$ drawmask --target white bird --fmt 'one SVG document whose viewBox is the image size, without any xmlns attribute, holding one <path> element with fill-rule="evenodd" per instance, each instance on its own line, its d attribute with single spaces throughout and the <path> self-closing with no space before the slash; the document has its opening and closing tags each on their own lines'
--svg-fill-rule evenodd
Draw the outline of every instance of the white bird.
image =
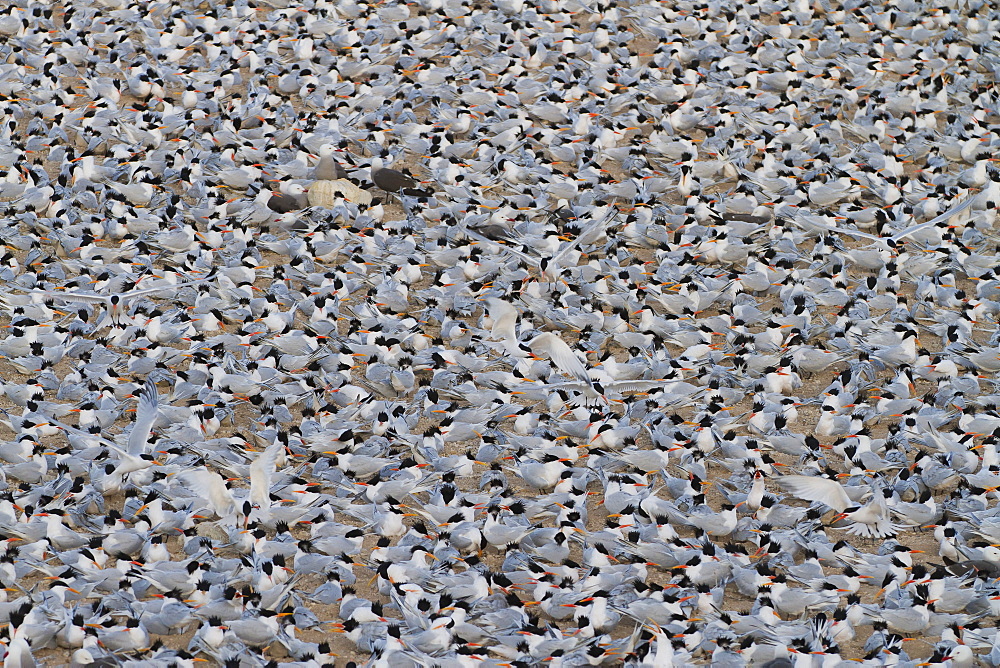
<svg viewBox="0 0 1000 668">
<path fill-rule="evenodd" d="M 136 409 L 136 417 L 129 435 L 126 451 L 131 455 L 148 454 L 148 440 L 158 415 L 158 395 L 156 385 L 151 378 L 148 378 L 140 394 Z"/>
<path fill-rule="evenodd" d="M 556 333 L 547 332 L 538 335 L 527 344 L 533 354 L 550 359 L 562 372 L 592 386 L 593 382 L 586 366 L 579 358 L 570 346 Z"/>
<path fill-rule="evenodd" d="M 258 510 L 254 516 L 268 517 L 271 506 L 271 481 L 277 467 L 277 461 L 284 448 L 282 443 L 276 442 L 261 452 L 249 467 L 250 487 L 249 499 L 253 507 Z"/>
<path fill-rule="evenodd" d="M 492 322 L 490 333 L 490 339 L 516 343 L 517 339 L 516 331 L 519 315 L 517 308 L 511 303 L 502 299 L 491 297 L 486 300 L 488 308 L 489 317 Z"/>
<path fill-rule="evenodd" d="M 891 630 L 911 635 L 918 634 L 929 627 L 932 615 L 928 601 L 922 600 L 917 604 L 906 608 L 888 609 L 877 609 L 868 613 L 873 617 L 885 620 Z"/>
<path fill-rule="evenodd" d="M 232 492 L 220 474 L 202 467 L 191 471 L 184 471 L 179 475 L 187 480 L 192 491 L 207 502 L 208 509 L 212 511 L 220 518 L 220 522 L 224 524 L 234 523 L 237 504 Z"/>
<path fill-rule="evenodd" d="M 22 637 L 15 636 L 7 645 L 3 664 L 4 668 L 35 668 L 36 662 L 32 654 L 31 648 L 26 639 Z"/>
</svg>

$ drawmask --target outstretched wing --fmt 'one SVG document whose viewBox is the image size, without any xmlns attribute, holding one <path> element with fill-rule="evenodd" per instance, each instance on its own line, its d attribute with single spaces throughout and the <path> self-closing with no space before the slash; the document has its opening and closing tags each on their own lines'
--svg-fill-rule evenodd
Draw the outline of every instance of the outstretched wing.
<svg viewBox="0 0 1000 668">
<path fill-rule="evenodd" d="M 137 455 L 147 453 L 148 449 L 148 440 L 158 413 L 158 396 L 155 382 L 147 378 L 146 384 L 140 394 L 136 410 L 136 418 L 128 439 L 127 448 L 128 454 Z"/>
<path fill-rule="evenodd" d="M 556 366 L 563 372 L 591 386 L 593 382 L 585 365 L 574 352 L 567 343 L 565 343 L 559 335 L 552 333 L 543 333 L 536 337 L 528 344 L 534 354 L 546 354 Z"/>
<path fill-rule="evenodd" d="M 840 483 L 826 478 L 811 476 L 792 475 L 783 477 L 778 481 L 780 486 L 792 495 L 802 499 L 822 503 L 838 512 L 842 512 L 853 504 Z"/>
</svg>

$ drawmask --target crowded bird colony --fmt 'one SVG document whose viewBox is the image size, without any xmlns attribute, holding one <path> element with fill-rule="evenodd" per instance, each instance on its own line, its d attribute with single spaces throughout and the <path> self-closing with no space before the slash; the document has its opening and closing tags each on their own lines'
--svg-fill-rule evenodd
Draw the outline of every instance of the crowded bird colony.
<svg viewBox="0 0 1000 668">
<path fill-rule="evenodd" d="M 285 1 L 13 0 L 0 6 L 0 390 L 0 652 L 6 666 L 363 666 L 681 666 L 1000 665 L 1000 407 L 999 150 L 1000 8 L 982 0 L 549 0 Z"/>
</svg>

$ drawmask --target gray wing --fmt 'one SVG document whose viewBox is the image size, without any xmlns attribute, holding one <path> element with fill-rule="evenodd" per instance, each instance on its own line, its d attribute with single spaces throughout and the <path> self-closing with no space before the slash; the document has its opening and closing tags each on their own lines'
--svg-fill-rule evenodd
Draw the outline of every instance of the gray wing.
<svg viewBox="0 0 1000 668">
<path fill-rule="evenodd" d="M 174 284 L 163 285 L 149 288 L 134 289 L 119 295 L 122 300 L 149 294 L 153 294 L 169 290 L 175 290 L 192 285 L 198 284 L 208 280 L 208 276 L 202 278 Z"/>
<path fill-rule="evenodd" d="M 592 237 L 596 239 L 598 231 L 604 231 L 617 216 L 619 212 L 617 208 L 613 208 L 604 218 L 595 220 L 586 226 L 578 235 L 574 240 L 569 242 L 559 249 L 552 257 L 552 262 L 557 264 L 582 243 L 589 242 Z"/>
<path fill-rule="evenodd" d="M 47 421 L 62 430 L 71 433 L 94 440 L 123 458 L 135 459 L 126 452 L 121 449 L 115 442 L 95 434 L 91 434 L 62 422 L 48 415 Z"/>
<path fill-rule="evenodd" d="M 613 381 L 609 383 L 602 383 L 602 386 L 605 391 L 614 391 L 623 393 L 634 392 L 648 392 L 664 388 L 668 385 L 676 383 L 676 381 L 664 379 L 637 379 L 633 380 L 625 380 Z M 582 380 L 576 380 L 572 381 L 550 382 L 545 384 L 545 387 L 554 388 L 561 388 L 577 390 L 584 390 L 590 385 Z"/>
<path fill-rule="evenodd" d="M 70 301 L 107 304 L 110 297 L 105 295 L 94 293 L 66 291 L 50 290 L 25 290 L 29 294 L 37 294 L 66 301 Z M 14 284 L 7 284 L 12 286 Z"/>
<path fill-rule="evenodd" d="M 69 301 L 108 304 L 114 294 L 106 295 L 90 292 L 81 292 L 57 290 L 25 290 L 16 284 L 7 282 L 8 286 L 17 289 L 21 289 L 28 294 L 37 294 Z M 121 300 L 169 290 L 173 290 L 203 282 L 209 278 L 208 277 L 176 284 L 164 285 L 156 287 L 131 290 L 117 295 Z"/>
<path fill-rule="evenodd" d="M 497 240 L 491 239 L 464 226 L 462 233 L 471 238 L 482 243 L 496 245 L 500 250 L 508 253 L 536 267 L 539 265 L 539 258 L 531 256 L 513 248 L 509 245 L 501 243 Z"/>
<path fill-rule="evenodd" d="M 927 222 L 911 227 L 891 237 L 892 239 L 897 241 L 902 239 L 921 230 L 934 226 L 941 222 L 945 221 L 969 208 L 973 202 L 976 196 L 970 196 L 961 203 L 942 213 Z"/>
<path fill-rule="evenodd" d="M 791 218 L 792 222 L 801 227 L 808 230 L 810 226 L 815 228 L 824 229 L 831 232 L 845 234 L 859 238 L 870 239 L 876 241 L 884 241 L 886 237 L 881 237 L 850 228 L 842 228 L 815 221 L 809 221 L 808 226 L 802 222 L 795 218 Z"/>
</svg>

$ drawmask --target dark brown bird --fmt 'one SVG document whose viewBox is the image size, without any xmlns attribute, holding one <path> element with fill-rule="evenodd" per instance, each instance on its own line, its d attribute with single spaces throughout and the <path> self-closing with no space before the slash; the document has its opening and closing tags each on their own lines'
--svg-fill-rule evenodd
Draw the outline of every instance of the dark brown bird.
<svg viewBox="0 0 1000 668">
<path fill-rule="evenodd" d="M 273 192 L 267 203 L 268 208 L 275 213 L 282 214 L 300 210 L 309 207 L 308 198 L 306 194 L 306 190 L 299 184 L 293 184 L 288 187 L 289 193 Z"/>
<path fill-rule="evenodd" d="M 383 190 L 390 193 L 400 193 L 404 195 L 416 197 L 430 197 L 434 193 L 419 188 L 420 183 L 411 176 L 401 171 L 383 167 L 381 159 L 377 158 L 371 162 L 371 177 L 374 184 Z"/>
</svg>

